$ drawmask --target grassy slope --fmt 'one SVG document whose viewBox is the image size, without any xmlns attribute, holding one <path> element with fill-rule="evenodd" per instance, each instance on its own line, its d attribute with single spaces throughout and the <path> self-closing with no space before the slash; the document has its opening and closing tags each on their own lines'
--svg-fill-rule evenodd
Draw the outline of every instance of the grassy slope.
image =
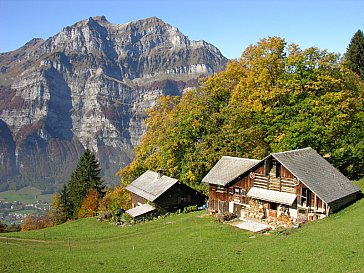
<svg viewBox="0 0 364 273">
<path fill-rule="evenodd" d="M 126 227 L 118 227 L 88 219 L 67 223 L 50 229 L 29 232 L 5 234 L 9 237 L 27 239 L 22 241 L 13 239 L 0 239 L 0 272 L 144 272 L 308 272 L 364 272 L 364 198 L 353 205 L 336 214 L 325 219 L 308 224 L 287 236 L 279 235 L 266 236 L 258 235 L 254 238 L 248 238 L 253 234 L 217 222 L 211 217 L 201 217 L 201 212 L 182 215 L 175 215 L 152 222 Z M 357 184 L 364 190 L 364 179 Z M 68 238 L 71 243 L 71 252 L 68 247 Z M 43 232 L 45 232 L 45 241 L 43 241 Z"/>
<path fill-rule="evenodd" d="M 38 200 L 50 202 L 52 194 L 46 194 L 42 195 L 41 193 L 42 191 L 36 188 L 32 187 L 26 187 L 16 191 L 15 190 L 11 190 L 3 192 L 0 192 L 0 200 L 3 200 L 9 202 L 19 201 L 25 204 L 30 203 L 34 203 Z"/>
</svg>

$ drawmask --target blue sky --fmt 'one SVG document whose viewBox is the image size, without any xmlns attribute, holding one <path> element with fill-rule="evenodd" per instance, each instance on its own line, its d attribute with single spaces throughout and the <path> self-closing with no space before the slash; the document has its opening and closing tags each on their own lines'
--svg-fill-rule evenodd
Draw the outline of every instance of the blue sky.
<svg viewBox="0 0 364 273">
<path fill-rule="evenodd" d="M 310 1 L 306 0 L 297 1 L 291 0 L 251 0 L 247 1 L 241 0 L 148 0 L 56 0 L 0 0 L 0 52 L 15 50 L 33 38 L 38 37 L 46 39 L 61 31 L 63 27 L 71 25 L 81 20 L 98 15 L 105 15 L 109 22 L 116 24 L 122 24 L 135 20 L 155 16 L 176 27 L 191 39 L 196 40 L 204 40 L 217 46 L 227 58 L 238 58 L 247 46 L 255 43 L 261 38 L 272 36 L 279 36 L 285 38 L 288 43 L 294 42 L 304 48 L 314 46 L 334 52 L 344 53 L 351 38 L 358 29 L 364 30 L 364 0 L 314 0 Z"/>
</svg>

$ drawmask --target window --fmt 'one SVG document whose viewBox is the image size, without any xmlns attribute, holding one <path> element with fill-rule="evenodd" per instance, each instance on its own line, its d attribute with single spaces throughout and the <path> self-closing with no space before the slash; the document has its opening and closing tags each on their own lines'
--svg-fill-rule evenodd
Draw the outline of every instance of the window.
<svg viewBox="0 0 364 273">
<path fill-rule="evenodd" d="M 307 188 L 302 188 L 302 191 L 301 204 L 299 204 L 307 207 L 310 207 L 311 205 L 311 196 L 312 198 L 311 191 Z"/>
<path fill-rule="evenodd" d="M 271 210 L 277 210 L 277 203 L 270 202 L 269 206 Z"/>
<path fill-rule="evenodd" d="M 281 173 L 281 164 L 274 159 L 273 159 L 270 158 L 265 161 L 265 171 L 266 175 L 269 175 L 275 177 L 280 177 Z"/>
<path fill-rule="evenodd" d="M 276 177 L 280 177 L 281 175 L 281 164 L 278 162 L 276 162 L 276 174 L 275 172 Z"/>
<path fill-rule="evenodd" d="M 271 167 L 269 174 L 272 176 L 276 176 L 276 162 L 272 162 Z"/>
<path fill-rule="evenodd" d="M 265 174 L 268 175 L 269 175 L 269 174 L 271 167 L 271 159 L 269 158 L 264 162 Z"/>
<path fill-rule="evenodd" d="M 237 195 L 242 195 L 242 189 L 240 188 L 234 187 L 234 194 Z"/>
</svg>

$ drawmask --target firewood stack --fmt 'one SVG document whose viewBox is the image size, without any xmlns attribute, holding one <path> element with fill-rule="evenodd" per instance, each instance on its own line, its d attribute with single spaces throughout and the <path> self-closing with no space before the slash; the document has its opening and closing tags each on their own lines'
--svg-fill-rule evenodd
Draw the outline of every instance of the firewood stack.
<svg viewBox="0 0 364 273">
<path fill-rule="evenodd" d="M 251 218 L 260 219 L 260 220 L 264 218 L 264 209 L 263 205 L 257 203 L 252 200 L 250 200 L 249 203 L 250 206 L 248 212 L 248 217 Z"/>
<path fill-rule="evenodd" d="M 283 213 L 276 219 L 278 220 L 277 224 L 280 225 L 282 225 L 286 227 L 291 226 L 293 223 L 292 218 L 288 215 L 284 213 Z"/>
</svg>

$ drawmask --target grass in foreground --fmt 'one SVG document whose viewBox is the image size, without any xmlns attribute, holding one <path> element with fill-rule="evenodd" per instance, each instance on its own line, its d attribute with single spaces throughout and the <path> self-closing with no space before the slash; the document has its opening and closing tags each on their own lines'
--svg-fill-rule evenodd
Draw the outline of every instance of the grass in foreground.
<svg viewBox="0 0 364 273">
<path fill-rule="evenodd" d="M 92 219 L 85 219 L 38 231 L 6 234 L 10 239 L 0 238 L 0 272 L 200 272 L 364 272 L 364 198 L 344 210 L 325 219 L 310 223 L 286 236 L 278 235 L 257 235 L 241 230 L 228 225 L 219 223 L 213 218 L 207 217 L 201 212 L 171 216 L 151 222 L 127 227 L 116 227 L 105 222 L 100 223 Z M 364 179 L 358 183 L 363 190 Z"/>
</svg>

